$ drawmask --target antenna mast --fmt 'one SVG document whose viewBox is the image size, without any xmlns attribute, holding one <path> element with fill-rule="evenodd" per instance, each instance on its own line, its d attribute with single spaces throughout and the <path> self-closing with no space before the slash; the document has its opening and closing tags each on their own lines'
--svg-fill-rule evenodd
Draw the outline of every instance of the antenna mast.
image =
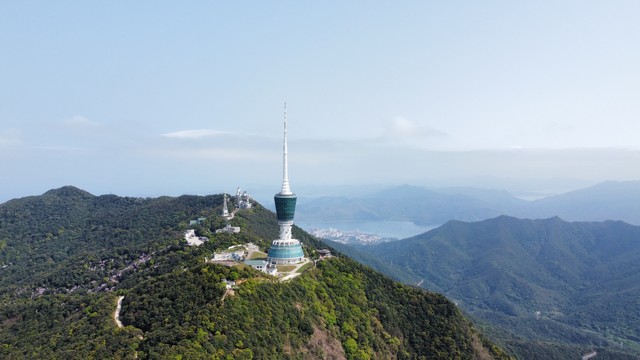
<svg viewBox="0 0 640 360">
<path fill-rule="evenodd" d="M 287 116 L 286 101 L 284 104 L 284 129 L 283 152 L 283 179 L 282 188 L 280 194 L 287 195 L 292 194 L 289 183 L 288 174 L 288 159 L 287 136 Z"/>
</svg>

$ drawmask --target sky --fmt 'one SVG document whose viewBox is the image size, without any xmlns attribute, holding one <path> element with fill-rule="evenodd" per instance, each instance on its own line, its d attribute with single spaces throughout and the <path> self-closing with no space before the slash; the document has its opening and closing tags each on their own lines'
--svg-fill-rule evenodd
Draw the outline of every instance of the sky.
<svg viewBox="0 0 640 360">
<path fill-rule="evenodd" d="M 299 1 L 187 2 L 163 1 L 16 1 L 0 1 L 0 201 L 36 194 L 65 185 L 74 185 L 95 194 L 149 196 L 235 192 L 237 185 L 250 192 L 273 194 L 280 189 L 283 107 L 287 103 L 291 187 L 319 195 L 325 189 L 347 185 L 354 189 L 373 184 L 407 184 L 431 186 L 471 186 L 533 192 L 563 191 L 607 180 L 640 180 L 640 82 L 639 1 L 543 1 L 527 2 L 485 1 L 338 1 L 304 2 Z"/>
</svg>

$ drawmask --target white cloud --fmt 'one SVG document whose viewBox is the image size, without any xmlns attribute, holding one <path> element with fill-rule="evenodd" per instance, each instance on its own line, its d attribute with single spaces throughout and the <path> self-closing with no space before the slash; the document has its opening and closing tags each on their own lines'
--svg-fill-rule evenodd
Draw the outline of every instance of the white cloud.
<svg viewBox="0 0 640 360">
<path fill-rule="evenodd" d="M 279 154 L 275 152 L 271 153 L 257 149 L 247 148 L 206 148 L 202 149 L 190 149 L 172 150 L 168 155 L 172 157 L 181 158 L 204 159 L 212 160 L 212 159 L 229 161 L 248 160 L 252 161 L 277 160 Z"/>
<path fill-rule="evenodd" d="M 451 148 L 453 139 L 449 134 L 434 128 L 420 124 L 420 123 L 406 118 L 402 116 L 397 116 L 394 118 L 385 122 L 384 130 L 381 136 L 372 140 L 378 143 L 377 145 L 383 144 L 405 148 L 420 149 L 440 149 Z"/>
<path fill-rule="evenodd" d="M 182 139 L 196 139 L 205 137 L 209 137 L 227 134 L 226 132 L 209 129 L 201 129 L 197 130 L 185 130 L 168 133 L 162 134 L 163 137 Z"/>
<path fill-rule="evenodd" d="M 85 117 L 83 116 L 77 115 L 70 118 L 63 120 L 63 124 L 69 127 L 80 128 L 93 128 L 102 126 L 100 123 L 92 121 Z"/>
<path fill-rule="evenodd" d="M 163 134 L 163 138 L 177 139 L 182 141 L 174 141 L 158 140 L 148 147 L 149 151 L 163 157 L 186 159 L 215 159 L 224 161 L 249 160 L 259 160 L 270 159 L 282 149 L 280 143 L 263 136 L 250 136 L 214 130 L 202 129 L 204 130 L 186 130 Z"/>
<path fill-rule="evenodd" d="M 386 138 L 397 139 L 409 139 L 422 138 L 436 136 L 445 136 L 445 133 L 435 129 L 421 125 L 413 121 L 401 116 L 397 116 L 387 123 L 385 135 Z"/>
</svg>

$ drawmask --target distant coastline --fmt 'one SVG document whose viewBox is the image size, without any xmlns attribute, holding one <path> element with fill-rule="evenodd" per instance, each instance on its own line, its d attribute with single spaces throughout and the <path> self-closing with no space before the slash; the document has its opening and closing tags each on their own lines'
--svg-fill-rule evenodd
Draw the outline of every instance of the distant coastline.
<svg viewBox="0 0 640 360">
<path fill-rule="evenodd" d="M 440 225 L 423 226 L 417 225 L 409 221 L 315 221 L 297 221 L 296 223 L 298 226 L 311 233 L 318 232 L 318 230 L 328 231 L 330 229 L 334 229 L 344 233 L 347 237 L 356 233 L 364 235 L 373 235 L 378 237 L 380 241 L 389 241 L 398 240 L 414 236 L 430 230 Z"/>
</svg>

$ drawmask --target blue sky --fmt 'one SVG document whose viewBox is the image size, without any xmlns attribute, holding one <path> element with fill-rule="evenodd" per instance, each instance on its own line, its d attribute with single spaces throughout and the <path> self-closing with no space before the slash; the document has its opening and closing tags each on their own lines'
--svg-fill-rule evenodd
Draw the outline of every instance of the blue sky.
<svg viewBox="0 0 640 360">
<path fill-rule="evenodd" d="M 0 3 L 0 200 L 39 193 L 70 183 L 96 194 L 147 196 L 233 192 L 238 185 L 248 189 L 279 189 L 283 101 L 288 103 L 292 187 L 372 184 L 465 185 L 537 191 L 553 190 L 552 182 L 581 186 L 600 181 L 640 179 L 640 119 L 639 24 L 640 3 L 633 1 L 544 1 L 520 3 L 502 1 L 308 2 L 291 1 L 201 2 L 139 1 L 134 2 L 7 1 Z"/>
</svg>

